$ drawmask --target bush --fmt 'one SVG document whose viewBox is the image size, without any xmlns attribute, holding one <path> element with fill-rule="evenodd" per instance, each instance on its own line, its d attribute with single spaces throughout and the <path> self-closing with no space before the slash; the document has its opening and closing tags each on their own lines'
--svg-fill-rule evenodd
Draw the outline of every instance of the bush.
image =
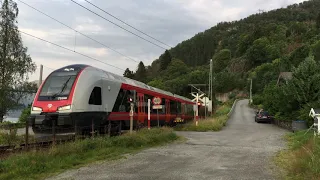
<svg viewBox="0 0 320 180">
<path fill-rule="evenodd" d="M 263 96 L 261 95 L 257 95 L 259 94 L 255 95 L 252 97 L 253 103 L 255 105 L 259 105 L 263 103 Z"/>
<path fill-rule="evenodd" d="M 275 160 L 278 166 L 281 167 L 284 173 L 282 174 L 284 177 L 280 179 L 320 179 L 320 142 L 318 138 L 313 136 L 313 132 L 309 131 L 306 135 L 306 131 L 299 131 L 299 132 L 291 134 L 287 137 L 289 148 L 285 149 L 278 153 Z"/>
<path fill-rule="evenodd" d="M 19 118 L 19 122 L 21 123 L 25 123 L 30 115 L 31 111 L 31 105 L 27 105 L 29 106 L 23 110 Z"/>
</svg>

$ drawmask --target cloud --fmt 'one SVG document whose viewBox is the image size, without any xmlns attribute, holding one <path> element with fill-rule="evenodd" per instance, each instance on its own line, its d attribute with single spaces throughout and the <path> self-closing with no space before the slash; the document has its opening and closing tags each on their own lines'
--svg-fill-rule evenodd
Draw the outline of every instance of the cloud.
<svg viewBox="0 0 320 180">
<path fill-rule="evenodd" d="M 49 18 L 25 5 L 18 2 L 19 14 L 18 23 L 19 29 L 62 46 L 124 69 L 128 67 L 134 71 L 139 64 L 121 55 L 108 48 L 111 48 L 138 61 L 143 61 L 145 65 L 149 65 L 165 51 L 131 34 L 82 8 L 68 0 L 26 0 L 25 2 L 55 18 L 74 29 L 95 39 L 104 44 L 104 46 L 91 40 Z M 174 46 L 182 41 L 190 38 L 199 32 L 201 32 L 213 26 L 219 22 L 237 20 L 258 12 L 259 9 L 268 10 L 283 7 L 290 4 L 302 2 L 302 0 L 258 0 L 244 0 L 240 1 L 228 0 L 153 0 L 137 0 L 133 1 L 127 0 L 110 1 L 100 0 L 89 0 L 94 4 L 135 27 L 152 36 L 172 46 Z M 23 42 L 27 46 L 31 56 L 37 65 L 44 64 L 44 78 L 54 69 L 70 64 L 83 63 L 98 67 L 121 75 L 124 71 L 116 69 L 104 64 L 79 55 L 56 46 L 22 34 Z M 82 0 L 77 0 L 77 2 L 106 18 L 143 37 L 162 46 L 165 46 L 151 39 L 111 17 Z M 39 67 L 35 73 L 31 75 L 30 80 L 38 79 L 39 75 Z"/>
</svg>

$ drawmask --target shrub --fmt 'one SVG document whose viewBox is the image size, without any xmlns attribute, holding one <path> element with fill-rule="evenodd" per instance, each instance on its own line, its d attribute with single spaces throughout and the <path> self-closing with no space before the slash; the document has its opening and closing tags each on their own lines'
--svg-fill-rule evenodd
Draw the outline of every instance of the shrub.
<svg viewBox="0 0 320 180">
<path fill-rule="evenodd" d="M 30 115 L 31 111 L 31 105 L 27 105 L 29 106 L 23 110 L 19 118 L 19 122 L 21 123 L 25 123 Z"/>
</svg>

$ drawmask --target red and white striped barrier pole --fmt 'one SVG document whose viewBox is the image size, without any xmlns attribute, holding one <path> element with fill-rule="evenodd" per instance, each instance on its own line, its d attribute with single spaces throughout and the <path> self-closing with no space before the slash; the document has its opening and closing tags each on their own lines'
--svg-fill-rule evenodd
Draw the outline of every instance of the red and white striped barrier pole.
<svg viewBox="0 0 320 180">
<path fill-rule="evenodd" d="M 148 99 L 148 129 L 150 129 L 150 109 L 151 101 L 152 100 Z"/>
<path fill-rule="evenodd" d="M 196 126 L 198 126 L 198 117 L 199 119 L 198 115 L 199 107 L 198 109 L 199 105 L 198 107 L 199 98 L 199 94 L 197 92 L 196 103 Z"/>
</svg>

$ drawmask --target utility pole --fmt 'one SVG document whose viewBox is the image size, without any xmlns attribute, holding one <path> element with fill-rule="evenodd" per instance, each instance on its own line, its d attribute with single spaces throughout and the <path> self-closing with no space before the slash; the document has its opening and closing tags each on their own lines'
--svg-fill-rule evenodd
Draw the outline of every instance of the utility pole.
<svg viewBox="0 0 320 180">
<path fill-rule="evenodd" d="M 42 83 L 43 70 L 43 66 L 44 65 L 40 64 L 40 73 L 38 85 L 38 89 L 40 87 Z"/>
<path fill-rule="evenodd" d="M 210 63 L 209 68 L 210 66 L 209 77 L 209 90 L 208 95 L 209 101 L 211 98 L 211 87 L 212 89 L 211 85 L 212 87 L 211 80 L 212 76 L 211 69 L 211 60 L 210 58 Z"/>
</svg>

